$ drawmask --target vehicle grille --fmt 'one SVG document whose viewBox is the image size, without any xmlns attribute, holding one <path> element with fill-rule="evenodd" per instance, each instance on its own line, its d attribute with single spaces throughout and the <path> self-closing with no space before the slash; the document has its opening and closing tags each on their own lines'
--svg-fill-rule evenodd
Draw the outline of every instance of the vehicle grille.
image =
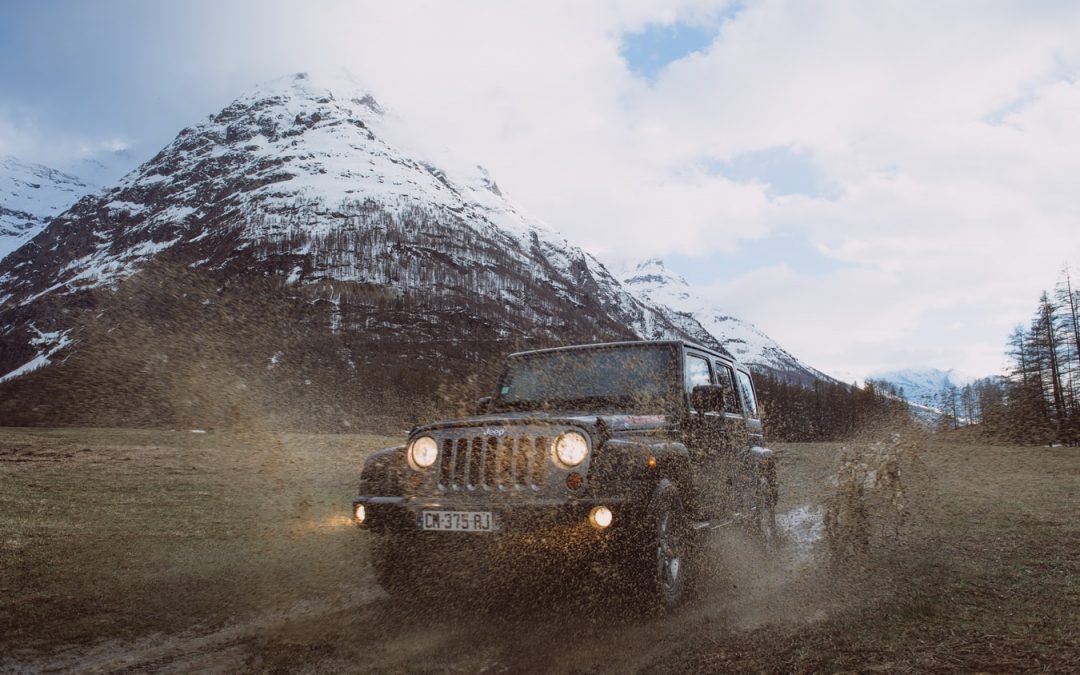
<svg viewBox="0 0 1080 675">
<path fill-rule="evenodd" d="M 530 435 L 512 436 L 479 435 L 444 439 L 441 444 L 439 483 L 443 488 L 453 490 L 499 489 L 526 488 L 538 489 L 543 483 L 550 441 L 550 437 Z"/>
</svg>

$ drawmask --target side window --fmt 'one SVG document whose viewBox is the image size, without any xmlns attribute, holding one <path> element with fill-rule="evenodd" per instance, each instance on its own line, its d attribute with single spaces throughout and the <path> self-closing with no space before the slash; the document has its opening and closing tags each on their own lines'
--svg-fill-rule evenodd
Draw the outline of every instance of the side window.
<svg viewBox="0 0 1080 675">
<path fill-rule="evenodd" d="M 731 367 L 721 362 L 715 363 L 718 382 L 724 389 L 725 412 L 730 413 L 741 414 L 741 407 L 738 394 L 735 387 L 735 383 L 733 371 Z"/>
<path fill-rule="evenodd" d="M 757 404 L 752 383 L 749 375 L 740 371 L 737 373 L 739 388 L 741 392 L 743 400 L 750 417 L 757 418 L 758 416 Z"/>
<path fill-rule="evenodd" d="M 707 360 L 698 356 L 686 354 L 685 386 L 687 393 L 691 392 L 695 386 L 712 384 L 709 364 Z"/>
</svg>

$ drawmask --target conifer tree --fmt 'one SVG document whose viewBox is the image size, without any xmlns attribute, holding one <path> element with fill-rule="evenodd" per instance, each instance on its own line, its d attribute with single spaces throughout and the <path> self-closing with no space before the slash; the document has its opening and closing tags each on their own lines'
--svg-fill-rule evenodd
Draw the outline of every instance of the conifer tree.
<svg viewBox="0 0 1080 675">
<path fill-rule="evenodd" d="M 1051 301 L 1048 293 L 1044 292 L 1040 297 L 1038 313 L 1033 324 L 1034 347 L 1038 352 L 1042 371 L 1044 392 L 1052 407 L 1052 420 L 1060 435 L 1066 415 L 1066 407 L 1062 381 L 1062 365 L 1060 355 L 1063 347 L 1061 332 L 1058 327 L 1057 306 Z"/>
<path fill-rule="evenodd" d="M 1064 384 L 1069 421 L 1069 437 L 1077 436 L 1075 427 L 1080 421 L 1080 292 L 1073 288 L 1069 267 L 1065 266 L 1055 294 L 1058 305 L 1061 309 L 1061 326 L 1064 337 L 1064 347 L 1062 358 L 1065 364 L 1064 371 Z"/>
</svg>

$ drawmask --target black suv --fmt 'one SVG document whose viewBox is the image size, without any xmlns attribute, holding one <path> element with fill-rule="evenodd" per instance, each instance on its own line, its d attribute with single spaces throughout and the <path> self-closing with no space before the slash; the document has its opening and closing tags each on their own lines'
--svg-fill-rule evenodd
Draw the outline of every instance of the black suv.
<svg viewBox="0 0 1080 675">
<path fill-rule="evenodd" d="M 416 426 L 405 445 L 380 451 L 366 459 L 353 507 L 353 521 L 374 534 L 373 563 L 379 583 L 390 593 L 408 597 L 430 584 L 433 566 L 413 564 L 422 553 L 455 545 L 552 542 L 595 553 L 595 560 L 623 573 L 628 589 L 660 608 L 675 606 L 686 594 L 694 543 L 704 530 L 740 522 L 765 535 L 772 534 L 776 499 L 775 470 L 770 451 L 761 447 L 762 427 L 750 371 L 728 356 L 678 340 L 597 344 L 524 352 L 509 356 L 494 395 L 480 400 L 477 416 Z"/>
</svg>

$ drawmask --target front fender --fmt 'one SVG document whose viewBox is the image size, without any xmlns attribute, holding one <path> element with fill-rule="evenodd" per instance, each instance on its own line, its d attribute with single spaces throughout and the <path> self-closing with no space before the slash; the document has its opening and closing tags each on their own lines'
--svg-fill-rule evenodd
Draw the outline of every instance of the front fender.
<svg viewBox="0 0 1080 675">
<path fill-rule="evenodd" d="M 408 467 L 406 457 L 406 445 L 402 445 L 380 450 L 372 454 L 365 460 L 360 477 L 359 494 L 374 496 L 396 496 L 401 494 L 401 486 Z"/>
<path fill-rule="evenodd" d="M 757 480 L 764 490 L 769 502 L 773 507 L 777 503 L 779 494 L 776 463 L 774 454 L 769 448 L 754 446 L 746 450 L 743 456 L 743 464 L 747 472 Z"/>
<path fill-rule="evenodd" d="M 590 482 L 596 485 L 632 480 L 655 482 L 663 478 L 670 480 L 684 495 L 688 494 L 690 470 L 690 457 L 687 447 L 681 443 L 669 440 L 617 439 L 609 439 L 596 453 L 589 474 Z"/>
<path fill-rule="evenodd" d="M 759 446 L 754 446 L 745 450 L 743 454 L 743 460 L 746 465 L 760 472 L 765 472 L 772 471 L 775 475 L 775 459 L 774 454 L 770 449 Z"/>
</svg>

